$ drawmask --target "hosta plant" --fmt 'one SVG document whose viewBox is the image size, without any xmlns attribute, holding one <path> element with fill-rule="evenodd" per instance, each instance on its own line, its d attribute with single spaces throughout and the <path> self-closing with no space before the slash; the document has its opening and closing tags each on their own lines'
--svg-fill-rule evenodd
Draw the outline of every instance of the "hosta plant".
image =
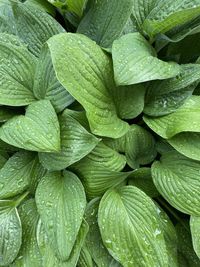
<svg viewBox="0 0 200 267">
<path fill-rule="evenodd" d="M 28 0 L 24 1 L 10 0 L 0 0 L 0 266 L 21 267 L 200 267 L 200 58 L 200 0 L 75 0 Z"/>
</svg>

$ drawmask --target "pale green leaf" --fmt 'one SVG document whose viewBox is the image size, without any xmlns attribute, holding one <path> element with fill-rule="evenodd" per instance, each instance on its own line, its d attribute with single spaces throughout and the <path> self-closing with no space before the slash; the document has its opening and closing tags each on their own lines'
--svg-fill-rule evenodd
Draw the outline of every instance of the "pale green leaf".
<svg viewBox="0 0 200 267">
<path fill-rule="evenodd" d="M 59 259 L 65 261 L 69 258 L 76 240 L 82 221 L 85 207 L 86 205 L 86 200 L 83 186 L 77 176 L 70 172 L 67 171 L 62 174 L 60 172 L 56 172 L 48 173 L 40 182 L 36 191 L 36 204 L 49 239 L 50 245 L 55 252 Z"/>
<path fill-rule="evenodd" d="M 58 82 L 53 66 L 48 47 L 44 46 L 42 50 L 36 66 L 36 70 L 34 78 L 34 85 L 33 90 L 34 94 L 37 99 L 46 99 L 50 100 L 56 111 L 59 112 L 71 104 L 74 100 L 73 98 L 62 85 Z"/>
<path fill-rule="evenodd" d="M 116 107 L 114 103 L 112 92 L 112 88 L 115 87 L 114 82 L 111 58 L 96 44 L 87 37 L 79 34 L 67 33 L 65 34 L 60 34 L 51 38 L 47 42 L 49 46 L 53 63 L 58 80 L 77 101 L 83 106 L 86 111 L 87 118 L 88 118 L 91 130 L 94 134 L 116 138 L 121 136 L 128 131 L 128 124 L 118 118 Z"/>
<path fill-rule="evenodd" d="M 131 125 L 130 129 L 125 135 L 120 138 L 116 139 L 106 139 L 105 142 L 107 145 L 121 153 L 125 153 L 127 163 L 131 168 L 136 169 L 134 168 L 139 168 L 140 165 L 144 165 L 148 164 L 152 161 L 153 161 L 156 156 L 155 141 L 152 135 L 145 129 L 138 125 L 134 124 L 132 125 Z"/>
<path fill-rule="evenodd" d="M 0 200 L 0 205 L 0 265 L 3 266 L 7 266 L 13 262 L 13 261 L 16 257 L 19 251 L 21 245 L 22 239 L 22 231 L 21 222 L 14 202 L 9 200 L 5 201 Z"/>
<path fill-rule="evenodd" d="M 32 90 L 33 84 L 33 75 L 35 70 L 36 58 L 31 54 L 20 40 L 16 37 L 12 35 L 1 33 L 0 36 L 0 89 L 0 104 L 4 105 L 17 106 L 21 106 L 29 104 L 35 100 Z"/>
<path fill-rule="evenodd" d="M 30 199 L 20 206 L 19 210 L 19 214 L 21 219 L 22 225 L 22 245 L 17 258 L 13 264 L 10 266 L 15 267 L 27 267 L 25 266 L 34 267 L 42 267 L 42 260 L 37 242 L 36 236 L 37 228 L 39 217 L 35 203 L 34 199 Z"/>
<path fill-rule="evenodd" d="M 33 179 L 35 171 L 35 169 L 39 163 L 37 155 L 33 153 L 26 151 L 21 151 L 16 153 L 11 157 L 9 159 L 1 169 L 0 172 L 0 199 L 3 199 L 12 197 L 17 195 L 21 193 L 30 187 L 30 184 L 33 183 L 32 179 Z"/>
<path fill-rule="evenodd" d="M 136 266 L 140 267 L 153 266 L 157 266 L 168 267 L 168 260 L 163 232 L 160 226 L 158 214 L 156 207 L 150 198 L 138 188 L 133 186 L 124 186 L 119 189 L 109 190 L 103 197 L 100 203 L 98 218 L 99 227 L 104 244 L 112 256 L 116 259 L 125 267 L 131 267 Z"/>
<path fill-rule="evenodd" d="M 124 167 L 126 163 L 125 156 L 121 155 L 107 146 L 100 142 L 93 150 L 93 151 L 84 158 L 70 167 L 80 177 L 83 183 L 86 193 L 89 198 L 93 198 L 101 195 L 109 188 L 117 185 L 124 181 L 130 174 L 130 172 L 120 172 Z"/>
<path fill-rule="evenodd" d="M 164 138 L 170 138 L 182 132 L 200 132 L 200 96 L 192 96 L 179 108 L 173 113 L 160 117 L 149 117 L 145 116 L 144 119 L 145 123 L 155 132 L 159 135 Z"/>
<path fill-rule="evenodd" d="M 194 249 L 199 258 L 200 258 L 200 217 L 192 216 L 191 215 L 190 221 L 190 225 L 192 240 Z"/>
<path fill-rule="evenodd" d="M 95 1 L 92 7 L 86 15 L 85 15 L 78 28 L 78 33 L 82 33 L 98 43 L 101 47 L 111 47 L 114 40 L 119 37 L 129 18 L 132 12 L 133 0 L 123 0 L 119 1 L 113 0 L 108 1 L 106 0 L 100 1 Z"/>
<path fill-rule="evenodd" d="M 45 230 L 40 221 L 38 225 L 37 235 L 37 239 L 40 250 L 42 256 L 43 266 L 44 267 L 48 266 L 49 267 L 75 267 L 78 261 L 80 254 L 82 246 L 83 247 L 88 230 L 88 226 L 86 222 L 83 221 L 78 234 L 72 251 L 67 261 L 62 261 L 57 258 L 54 251 L 49 244 L 48 238 L 46 234 Z"/>
<path fill-rule="evenodd" d="M 88 249 L 87 249 L 86 245 L 83 245 L 83 246 L 81 250 L 79 259 L 78 264 L 77 266 L 80 267 L 93 267 L 93 261 Z"/>
<path fill-rule="evenodd" d="M 200 64 L 187 64 L 181 66 L 181 73 L 177 77 L 169 79 L 162 81 L 155 81 L 150 83 L 148 87 L 145 100 L 145 104 L 144 113 L 150 116 L 162 116 L 170 113 L 176 111 L 176 109 L 183 105 L 187 98 L 191 96 L 195 88 L 200 80 Z"/>
<path fill-rule="evenodd" d="M 0 129 L 0 138 L 9 144 L 13 145 L 17 147 L 22 148 L 29 150 L 44 152 L 50 152 L 59 151 L 60 147 L 60 130 L 57 116 L 53 107 L 49 100 L 41 100 L 35 102 L 28 106 L 25 116 L 21 115 L 13 118 L 6 122 Z"/>
<path fill-rule="evenodd" d="M 87 0 L 75 0 L 77 1 L 69 0 L 47 0 L 51 3 L 58 8 L 62 9 L 63 10 L 67 11 L 67 10 L 73 13 L 74 13 L 80 17 L 81 17 L 84 10 L 85 6 L 87 2 Z"/>
<path fill-rule="evenodd" d="M 157 58 L 156 52 L 152 46 L 148 42 L 141 34 L 136 32 L 125 35 L 120 38 L 113 43 L 112 52 L 114 68 L 115 80 L 117 85 L 126 85 L 135 84 L 156 79 L 161 80 L 174 77 L 180 73 L 180 67 L 177 63 L 173 62 L 165 62 Z"/>
<path fill-rule="evenodd" d="M 174 151 L 166 153 L 162 156 L 160 160 L 153 163 L 152 168 L 152 175 L 154 183 L 156 187 L 160 193 L 172 206 L 181 211 L 188 214 L 196 216 L 200 215 L 200 197 L 199 193 L 200 187 L 199 171 L 200 163 L 197 161 L 192 160 Z"/>
<path fill-rule="evenodd" d="M 45 0 L 46 1 L 42 0 L 26 0 L 25 3 L 26 5 L 31 6 L 36 9 L 37 8 L 41 10 L 42 11 L 46 12 L 50 14 L 54 17 L 55 17 L 55 15 L 56 11 L 54 6 L 49 3 L 49 2 Z"/>
<path fill-rule="evenodd" d="M 71 117 L 68 113 L 64 111 L 60 118 L 59 117 L 61 136 L 61 152 L 57 153 L 40 153 L 39 155 L 40 161 L 46 169 L 51 170 L 62 170 L 83 158 L 84 157 L 93 150 L 100 140 L 85 130 L 79 122 L 75 119 Z"/>
</svg>

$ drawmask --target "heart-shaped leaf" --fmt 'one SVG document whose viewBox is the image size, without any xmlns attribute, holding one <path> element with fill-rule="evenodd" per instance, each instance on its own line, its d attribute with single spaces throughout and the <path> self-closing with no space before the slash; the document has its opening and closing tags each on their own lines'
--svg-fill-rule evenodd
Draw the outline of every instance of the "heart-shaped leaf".
<svg viewBox="0 0 200 267">
<path fill-rule="evenodd" d="M 25 149 L 34 151 L 45 152 L 60 151 L 60 131 L 58 119 L 54 109 L 49 100 L 41 100 L 36 102 L 35 102 L 28 106 L 25 116 L 17 116 L 13 118 L 4 124 L 0 129 L 0 138 L 9 144 Z"/>
<path fill-rule="evenodd" d="M 119 119 L 114 101 L 113 99 L 112 88 L 115 87 L 114 82 L 111 58 L 94 42 L 87 37 L 79 34 L 66 33 L 57 35 L 49 39 L 48 42 L 55 71 L 59 81 L 76 100 L 84 107 L 90 126 L 91 130 L 94 134 L 116 138 L 125 134 L 129 128 L 127 123 Z"/>
<path fill-rule="evenodd" d="M 84 157 L 93 150 L 100 140 L 85 130 L 78 121 L 71 117 L 68 113 L 64 111 L 62 115 L 61 115 L 59 119 L 60 123 L 61 139 L 61 152 L 57 153 L 40 153 L 39 156 L 40 160 L 44 167 L 50 170 L 62 170 L 83 158 Z"/>
<path fill-rule="evenodd" d="M 200 187 L 200 182 L 199 173 L 200 163 L 192 160 L 174 151 L 167 153 L 161 157 L 160 161 L 154 162 L 152 166 L 152 175 L 154 183 L 156 187 L 162 196 L 173 206 L 177 209 L 185 213 L 196 216 L 200 215 L 200 197 L 199 193 Z"/>
<path fill-rule="evenodd" d="M 65 261 L 69 258 L 76 240 L 82 221 L 85 208 L 86 204 L 86 200 L 83 186 L 77 176 L 70 172 L 66 171 L 62 176 L 60 172 L 55 172 L 49 173 L 41 180 L 36 191 L 36 204 L 46 231 L 49 239 L 50 245 L 60 260 Z"/>
<path fill-rule="evenodd" d="M 150 198 L 138 188 L 133 186 L 124 186 L 119 189 L 108 190 L 103 197 L 100 203 L 98 215 L 98 221 L 101 234 L 104 244 L 112 256 L 120 262 L 124 267 L 139 266 L 143 267 L 150 266 L 168 266 L 168 258 L 166 252 L 165 242 L 162 230 L 159 223 L 159 219 L 156 207 Z"/>
<path fill-rule="evenodd" d="M 136 32 L 125 35 L 118 39 L 113 43 L 112 52 L 114 68 L 115 80 L 117 85 L 126 85 L 135 84 L 147 81 L 159 79 L 158 80 L 166 79 L 174 77 L 180 73 L 180 67 L 177 63 L 173 62 L 165 62 L 157 58 L 156 52 L 152 46 L 148 42 L 140 33 Z"/>
</svg>

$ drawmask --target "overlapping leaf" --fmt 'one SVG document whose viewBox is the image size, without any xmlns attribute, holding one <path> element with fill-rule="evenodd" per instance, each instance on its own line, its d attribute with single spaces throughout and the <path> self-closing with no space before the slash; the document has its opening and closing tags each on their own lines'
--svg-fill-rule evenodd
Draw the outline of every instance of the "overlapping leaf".
<svg viewBox="0 0 200 267">
<path fill-rule="evenodd" d="M 4 124 L 0 129 L 0 138 L 7 143 L 15 146 L 21 148 L 34 151 L 45 152 L 52 152 L 60 150 L 60 129 L 58 119 L 54 109 L 49 100 L 41 100 L 35 102 L 28 106 L 25 116 L 21 115 L 13 118 Z"/>
<path fill-rule="evenodd" d="M 168 258 L 166 252 L 166 248 L 162 230 L 160 229 L 158 214 L 156 210 L 156 207 L 150 198 L 139 189 L 132 186 L 124 186 L 119 189 L 109 190 L 103 197 L 100 204 L 98 216 L 99 216 L 98 221 L 102 237 L 104 244 L 114 258 L 119 260 L 119 261 L 124 267 L 139 266 L 154 266 L 158 265 L 163 266 L 168 266 Z"/>
<path fill-rule="evenodd" d="M 60 170 L 64 169 L 69 166 L 78 161 L 92 151 L 97 144 L 100 140 L 85 130 L 79 122 L 68 114 L 69 113 L 64 111 L 60 117 L 61 143 L 61 152 L 57 153 L 40 153 L 39 156 L 41 163 L 49 170 Z"/>
<path fill-rule="evenodd" d="M 88 118 L 91 130 L 94 134 L 116 138 L 121 136 L 128 131 L 128 124 L 118 118 L 117 113 L 112 94 L 112 89 L 115 85 L 114 84 L 111 59 L 105 53 L 101 48 L 88 38 L 79 34 L 66 33 L 68 34 L 60 34 L 49 39 L 48 41 L 53 63 L 58 80 L 77 101 L 83 106 L 86 111 L 87 118 Z M 57 45 L 58 41 L 60 45 Z"/>
<path fill-rule="evenodd" d="M 78 32 L 84 34 L 97 42 L 100 46 L 108 48 L 112 46 L 113 41 L 119 37 L 132 12 L 133 0 L 123 0 L 119 1 L 113 0 L 108 1 L 106 0 L 100 1 L 94 1 L 93 5 L 80 23 L 78 28 Z"/>
<path fill-rule="evenodd" d="M 173 206 L 179 210 L 185 213 L 196 216 L 200 215 L 200 198 L 199 194 L 200 186 L 199 171 L 200 165 L 198 161 L 194 161 L 174 151 L 167 153 L 161 157 L 161 160 L 153 163 L 152 168 L 152 175 L 154 183 L 161 195 Z"/>
<path fill-rule="evenodd" d="M 67 171 L 62 174 L 59 172 L 53 172 L 46 175 L 40 182 L 36 192 L 36 201 L 37 207 L 46 231 L 51 247 L 55 252 L 57 256 L 60 260 L 64 261 L 68 260 L 72 251 L 74 245 L 82 222 L 84 210 L 86 205 L 86 200 L 84 190 L 82 185 L 80 181 L 77 176 L 70 172 Z M 45 193 L 48 191 L 48 194 Z"/>
<path fill-rule="evenodd" d="M 156 52 L 152 46 L 148 42 L 140 33 L 136 32 L 125 35 L 120 38 L 113 43 L 112 51 L 113 61 L 114 66 L 115 80 L 118 85 L 126 85 L 135 84 L 147 81 L 159 79 L 158 80 L 166 79 L 174 77 L 180 73 L 180 67 L 177 63 L 173 62 L 165 62 L 157 58 Z"/>
</svg>

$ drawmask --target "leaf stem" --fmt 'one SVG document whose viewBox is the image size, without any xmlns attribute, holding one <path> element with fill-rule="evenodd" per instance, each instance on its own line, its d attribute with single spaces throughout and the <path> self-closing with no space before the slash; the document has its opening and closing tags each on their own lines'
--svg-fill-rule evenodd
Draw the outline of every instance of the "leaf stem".
<svg viewBox="0 0 200 267">
<path fill-rule="evenodd" d="M 26 198 L 29 193 L 28 191 L 26 192 L 20 196 L 20 197 L 16 199 L 15 204 L 16 207 Z"/>
</svg>

